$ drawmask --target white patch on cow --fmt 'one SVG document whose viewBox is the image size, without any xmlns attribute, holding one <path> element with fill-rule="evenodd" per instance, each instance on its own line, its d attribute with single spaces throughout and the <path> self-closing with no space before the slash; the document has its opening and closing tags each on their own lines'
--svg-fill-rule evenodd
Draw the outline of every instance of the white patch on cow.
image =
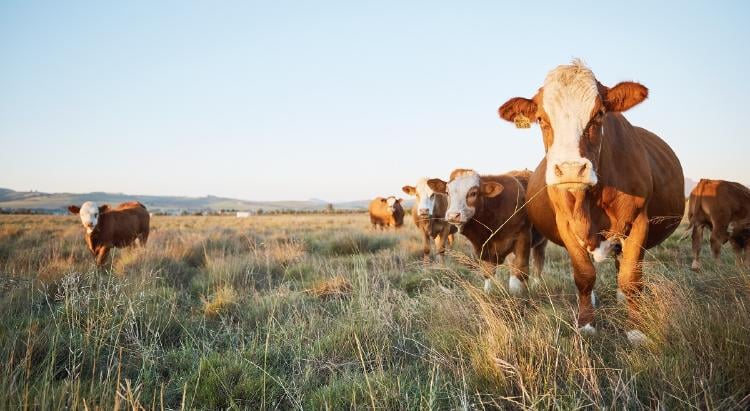
<svg viewBox="0 0 750 411">
<path fill-rule="evenodd" d="M 485 293 L 489 293 L 491 289 L 492 284 L 490 279 L 485 279 L 484 282 L 484 289 Z"/>
<path fill-rule="evenodd" d="M 579 330 L 580 334 L 585 335 L 595 335 L 596 333 L 596 329 L 589 323 L 584 326 L 579 328 Z"/>
<path fill-rule="evenodd" d="M 391 196 L 386 199 L 387 209 L 388 213 L 392 215 L 394 212 L 394 207 L 397 201 L 397 200 L 395 197 Z"/>
<path fill-rule="evenodd" d="M 522 294 L 523 293 L 524 285 L 522 281 L 520 280 L 515 276 L 511 275 L 509 278 L 508 288 L 511 295 L 518 296 Z"/>
<path fill-rule="evenodd" d="M 415 187 L 416 191 L 417 203 L 417 209 L 420 214 L 423 214 L 423 210 L 427 210 L 427 215 L 432 216 L 434 212 L 434 208 L 435 204 L 434 198 L 435 192 L 428 186 L 427 182 L 428 178 L 421 178 L 417 183 Z"/>
<path fill-rule="evenodd" d="M 82 223 L 86 229 L 87 233 L 92 233 L 98 223 L 99 215 L 99 209 L 95 202 L 87 201 L 81 206 L 79 214 Z"/>
<path fill-rule="evenodd" d="M 626 333 L 628 340 L 632 345 L 636 346 L 640 346 L 646 344 L 650 342 L 650 340 L 644 333 L 637 329 L 633 329 Z"/>
<path fill-rule="evenodd" d="M 599 246 L 597 248 L 590 252 L 595 262 L 599 263 L 604 261 L 611 254 L 613 246 L 612 242 L 608 241 L 609 240 L 605 240 L 600 242 Z"/>
<path fill-rule="evenodd" d="M 467 195 L 472 188 L 480 186 L 480 175 L 473 171 L 467 171 L 455 177 L 447 185 L 447 191 L 449 198 L 449 205 L 446 213 L 446 217 L 460 215 L 459 222 L 463 225 L 473 218 L 475 211 L 474 207 L 469 207 L 466 200 Z"/>
<path fill-rule="evenodd" d="M 627 299 L 624 293 L 618 288 L 617 291 L 616 295 L 617 297 L 617 301 L 620 303 L 626 303 L 627 301 Z"/>
<path fill-rule="evenodd" d="M 582 156 L 580 152 L 580 139 L 590 119 L 596 100 L 599 95 L 596 78 L 591 70 L 578 60 L 574 60 L 571 65 L 562 65 L 549 72 L 545 80 L 543 88 L 543 107 L 549 118 L 551 127 L 554 131 L 554 140 L 546 155 L 548 165 L 545 176 L 547 184 L 554 185 L 557 181 L 554 170 L 554 165 L 570 162 L 588 164 L 590 173 L 589 181 L 596 185 L 597 177 L 590 161 Z"/>
</svg>

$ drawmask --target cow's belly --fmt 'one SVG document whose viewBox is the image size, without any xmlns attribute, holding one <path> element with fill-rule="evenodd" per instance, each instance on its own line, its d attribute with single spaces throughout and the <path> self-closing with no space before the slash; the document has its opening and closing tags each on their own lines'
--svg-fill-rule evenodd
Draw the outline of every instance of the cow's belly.
<svg viewBox="0 0 750 411">
<path fill-rule="evenodd" d="M 684 174 L 678 158 L 668 145 L 660 138 L 654 134 L 642 128 L 636 128 L 649 159 L 653 180 L 653 191 L 647 210 L 650 222 L 648 238 L 645 247 L 650 248 L 660 243 L 670 236 L 678 227 L 684 215 L 685 202 L 684 191 Z"/>
</svg>

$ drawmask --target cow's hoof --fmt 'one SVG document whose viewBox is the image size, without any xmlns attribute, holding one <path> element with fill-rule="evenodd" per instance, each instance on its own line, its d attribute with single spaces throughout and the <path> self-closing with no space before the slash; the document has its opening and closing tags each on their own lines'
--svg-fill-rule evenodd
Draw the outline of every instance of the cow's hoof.
<svg viewBox="0 0 750 411">
<path fill-rule="evenodd" d="M 698 271 L 701 269 L 701 265 L 699 261 L 694 260 L 691 265 L 691 269 L 694 271 Z"/>
<path fill-rule="evenodd" d="M 648 344 L 650 340 L 644 333 L 636 329 L 634 329 L 627 332 L 627 336 L 628 340 L 632 345 L 636 346 L 640 346 Z"/>
<path fill-rule="evenodd" d="M 485 279 L 484 282 L 484 292 L 488 294 L 489 294 L 492 287 L 492 284 L 490 279 Z"/>
<path fill-rule="evenodd" d="M 627 299 L 624 293 L 618 288 L 617 291 L 616 295 L 617 297 L 617 301 L 620 303 L 626 303 L 627 301 Z"/>
<path fill-rule="evenodd" d="M 509 294 L 514 296 L 518 296 L 522 295 L 525 288 L 523 282 L 514 276 L 510 276 L 508 286 Z"/>
</svg>

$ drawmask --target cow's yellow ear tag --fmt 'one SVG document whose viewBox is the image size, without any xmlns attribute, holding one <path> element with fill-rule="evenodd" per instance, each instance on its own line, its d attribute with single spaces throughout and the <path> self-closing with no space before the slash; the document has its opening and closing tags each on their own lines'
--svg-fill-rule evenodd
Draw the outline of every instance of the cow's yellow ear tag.
<svg viewBox="0 0 750 411">
<path fill-rule="evenodd" d="M 515 116 L 513 120 L 515 124 L 516 127 L 522 129 L 530 128 L 531 124 L 530 119 L 525 116 L 521 114 L 520 114 L 516 116 Z"/>
</svg>

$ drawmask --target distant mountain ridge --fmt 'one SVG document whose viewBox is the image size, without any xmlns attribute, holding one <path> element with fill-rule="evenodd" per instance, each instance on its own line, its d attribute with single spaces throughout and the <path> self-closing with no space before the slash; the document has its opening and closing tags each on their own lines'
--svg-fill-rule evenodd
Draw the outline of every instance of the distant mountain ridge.
<svg viewBox="0 0 750 411">
<path fill-rule="evenodd" d="M 267 211 L 289 210 L 300 211 L 314 211 L 326 209 L 329 203 L 323 200 L 317 199 L 298 201 L 250 201 L 209 195 L 204 197 L 170 196 L 138 195 L 131 195 L 120 193 L 93 192 L 87 193 L 46 193 L 33 191 L 29 192 L 20 192 L 0 187 L 0 209 L 8 209 L 12 210 L 23 209 L 44 210 L 49 211 L 64 210 L 68 205 L 75 204 L 79 205 L 86 201 L 93 201 L 100 203 L 116 204 L 128 201 L 138 201 L 147 206 L 150 210 L 167 212 L 182 211 L 216 211 L 223 210 L 256 211 L 260 209 Z M 366 210 L 370 200 L 333 203 L 334 209 L 357 210 Z"/>
<path fill-rule="evenodd" d="M 331 203 L 315 198 L 304 200 L 280 201 L 257 201 L 243 200 L 209 195 L 202 197 L 173 196 L 135 195 L 119 193 L 94 192 L 86 193 L 46 193 L 34 191 L 22 192 L 0 187 L 0 209 L 12 210 L 25 209 L 63 212 L 68 205 L 75 204 L 79 205 L 86 201 L 93 201 L 100 203 L 116 204 L 128 201 L 138 201 L 147 206 L 150 210 L 166 212 L 185 211 L 191 212 L 198 211 L 218 211 L 222 210 L 255 211 L 261 210 L 270 211 L 290 210 L 297 211 L 321 211 L 326 209 L 329 204 L 333 204 L 334 209 L 345 210 L 366 210 L 370 200 L 361 200 Z M 689 178 L 685 178 L 685 195 L 686 198 L 699 181 Z M 413 201 L 407 198 L 403 207 L 409 209 Z"/>
</svg>

